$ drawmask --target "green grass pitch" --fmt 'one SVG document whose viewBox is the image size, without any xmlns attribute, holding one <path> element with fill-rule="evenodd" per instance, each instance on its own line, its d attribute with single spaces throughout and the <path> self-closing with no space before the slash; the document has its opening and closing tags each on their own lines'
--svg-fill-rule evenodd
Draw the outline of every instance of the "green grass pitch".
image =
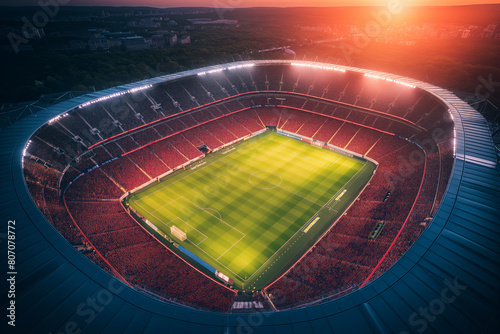
<svg viewBox="0 0 500 334">
<path fill-rule="evenodd" d="M 126 205 L 130 205 L 166 235 L 216 269 L 233 279 L 235 288 L 246 290 L 260 289 L 291 266 L 334 222 L 357 196 L 371 177 L 375 169 L 375 164 L 346 156 L 269 131 L 236 145 L 233 150 L 221 151 L 208 156 L 195 168 L 173 173 L 160 182 L 139 191 L 126 199 Z M 187 240 L 181 242 L 169 232 L 173 224 L 187 234 Z M 175 251 L 175 245 L 164 243 Z M 195 261 L 189 261 L 199 268 Z"/>
</svg>

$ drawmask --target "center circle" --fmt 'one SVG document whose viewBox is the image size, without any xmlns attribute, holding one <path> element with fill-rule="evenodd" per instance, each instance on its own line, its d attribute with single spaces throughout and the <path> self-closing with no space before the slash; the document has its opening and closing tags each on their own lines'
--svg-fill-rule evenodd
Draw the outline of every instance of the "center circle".
<svg viewBox="0 0 500 334">
<path fill-rule="evenodd" d="M 282 179 L 280 175 L 276 173 L 269 171 L 261 170 L 253 173 L 249 176 L 249 183 L 253 186 L 257 188 L 264 189 L 272 189 L 277 187 L 281 185 Z"/>
</svg>

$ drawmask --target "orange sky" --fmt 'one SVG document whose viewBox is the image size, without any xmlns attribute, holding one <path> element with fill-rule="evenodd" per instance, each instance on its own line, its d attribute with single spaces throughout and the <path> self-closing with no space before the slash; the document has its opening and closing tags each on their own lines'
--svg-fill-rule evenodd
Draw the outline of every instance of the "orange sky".
<svg viewBox="0 0 500 334">
<path fill-rule="evenodd" d="M 291 7 L 295 6 L 306 7 L 316 7 L 372 5 L 373 6 L 384 6 L 393 1 L 399 1 L 404 5 L 457 5 L 493 3 L 500 4 L 500 0 L 141 0 L 66 0 L 67 5 L 84 5 L 91 6 L 100 5 L 123 6 L 147 6 L 163 8 L 168 7 L 186 7 L 195 6 L 223 8 L 246 7 Z M 3 0 L 1 4 L 6 5 L 37 5 L 38 0 Z"/>
<path fill-rule="evenodd" d="M 391 1 L 399 1 L 397 0 L 146 0 L 142 1 L 134 0 L 87 0 L 86 3 L 105 4 L 138 5 L 161 7 L 174 7 L 195 6 L 218 7 L 274 7 L 290 7 L 299 6 L 304 7 L 315 6 L 319 7 L 365 5 L 378 5 L 382 6 L 386 5 Z M 473 4 L 496 3 L 500 3 L 500 0 L 408 0 L 398 0 L 405 5 L 456 5 Z"/>
</svg>

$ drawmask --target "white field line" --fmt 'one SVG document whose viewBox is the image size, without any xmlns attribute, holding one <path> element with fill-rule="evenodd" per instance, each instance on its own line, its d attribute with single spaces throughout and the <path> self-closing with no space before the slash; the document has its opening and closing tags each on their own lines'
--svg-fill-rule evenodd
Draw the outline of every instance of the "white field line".
<svg viewBox="0 0 500 334">
<path fill-rule="evenodd" d="M 278 176 L 280 178 L 280 182 L 279 184 L 274 186 L 275 187 L 264 188 L 256 186 L 251 182 L 251 177 L 255 175 L 255 174 L 259 172 L 263 172 L 263 170 L 258 170 L 260 171 L 257 171 L 248 176 L 248 181 L 253 187 L 265 190 L 268 190 L 273 189 L 280 186 L 282 182 L 283 181 L 281 176 L 278 174 L 273 172 L 267 171 L 268 172 Z M 256 176 L 258 178 L 262 180 L 264 180 L 263 178 Z M 272 183 L 270 181 L 266 180 L 268 183 Z"/>
<path fill-rule="evenodd" d="M 304 224 L 273 254 L 246 280 L 218 261 L 218 259 L 230 249 L 244 238 L 247 235 L 228 224 L 218 217 L 188 200 L 190 202 L 196 206 L 237 231 L 244 236 L 241 238 L 220 256 L 216 259 L 211 255 L 194 243 L 192 244 L 212 259 L 244 282 L 251 280 L 254 275 L 264 266 L 284 247 L 288 244 L 290 240 L 294 238 L 297 233 L 303 230 L 304 226 L 317 216 L 318 212 L 333 201 L 337 194 L 345 188 L 353 179 L 358 177 L 358 174 L 366 167 L 366 163 L 351 179 L 347 181 L 341 189 L 325 204 L 323 206 L 285 188 L 279 187 L 282 189 L 309 201 L 321 207 L 308 221 Z M 191 173 L 172 183 L 165 185 L 154 192 L 138 200 L 146 198 L 160 190 L 181 180 L 218 161 L 222 161 L 224 163 L 246 172 L 248 174 L 252 174 L 247 171 L 233 165 L 222 160 L 239 150 L 235 150 L 234 152 L 231 152 L 225 157 L 212 162 L 201 168 L 197 171 Z M 134 203 L 163 223 L 165 223 L 155 215 L 144 208 L 134 200 Z M 337 163 L 342 157 L 339 157 L 331 166 Z M 267 137 L 265 136 L 258 139 L 256 142 Z M 278 146 L 284 145 L 283 143 Z M 275 259 L 273 263 L 277 260 Z M 313 160 L 317 160 L 312 158 Z"/>
<path fill-rule="evenodd" d="M 273 258 L 275 254 L 276 254 L 284 247 L 288 244 L 290 240 L 294 238 L 297 233 L 301 232 L 304 227 L 309 221 L 308 221 L 299 228 L 286 242 L 267 259 L 257 270 L 255 270 L 253 274 L 246 280 L 244 281 L 248 281 L 251 280 L 254 275 Z"/>
<path fill-rule="evenodd" d="M 287 140 L 286 140 L 277 146 L 276 148 L 279 148 L 283 145 L 292 140 L 291 138 L 287 138 Z"/>
<path fill-rule="evenodd" d="M 181 196 L 176 199 L 170 202 L 169 203 L 173 202 L 181 198 L 202 210 L 223 223 L 235 230 L 243 236 L 236 242 L 236 243 L 231 246 L 228 250 L 231 248 L 242 239 L 247 235 L 236 228 L 222 220 L 221 218 L 214 215 L 208 211 L 204 208 L 202 208 L 193 202 L 189 200 L 183 196 Z M 176 217 L 171 221 L 167 224 L 166 225 L 163 221 L 161 222 L 169 227 L 170 227 L 170 222 L 171 224 L 174 220 L 179 219 L 183 222 L 188 225 L 206 238 L 203 241 L 208 238 L 207 236 L 197 229 L 192 226 L 181 218 L 180 217 Z M 220 215 L 217 210 L 212 209 L 208 208 L 215 211 Z M 148 213 L 152 214 L 151 212 Z"/>
<path fill-rule="evenodd" d="M 335 223 L 328 228 L 323 234 L 321 238 L 329 231 L 338 223 L 340 216 L 335 222 Z M 258 281 L 260 278 L 270 267 L 263 272 L 259 276 L 255 281 L 254 283 Z M 301 235 L 287 248 L 289 248 L 303 236 Z M 344 212 L 348 210 L 352 205 L 352 201 L 351 203 L 344 211 Z M 355 176 L 356 176 L 357 172 L 351 179 L 346 182 L 346 184 L 350 182 Z M 320 239 L 319 239 L 313 244 L 312 248 L 313 247 L 318 243 Z M 307 252 L 305 253 L 304 253 L 298 261 L 299 261 L 305 256 Z M 361 170 L 366 167 L 367 164 L 365 162 L 365 165 L 361 168 L 359 169 Z M 262 268 L 262 266 L 256 270 L 254 274 Z M 317 215 L 317 213 L 311 218 L 311 219 L 316 217 Z M 293 237 L 293 236 L 286 242 L 287 244 Z M 366 183 L 363 189 L 364 190 L 367 186 L 367 184 Z M 304 229 L 304 225 L 303 225 L 300 230 Z M 333 199 L 337 196 L 335 195 L 331 198 Z M 286 271 L 288 272 L 293 266 Z M 274 260 L 273 265 L 276 261 L 276 258 L 275 261 Z M 275 255 L 273 254 L 269 259 L 273 256 Z M 333 210 L 333 211 L 337 211 L 338 212 L 337 210 Z M 284 252 L 288 251 L 288 249 Z M 308 223 L 310 221 L 309 219 Z M 250 277 L 251 278 L 253 275 Z"/>
<path fill-rule="evenodd" d="M 196 244 L 193 243 L 193 245 L 197 246 L 203 242 L 208 238 L 206 236 L 205 238 Z M 191 242 L 193 241 L 189 240 L 190 239 L 189 238 L 186 239 L 188 240 Z"/>
<path fill-rule="evenodd" d="M 211 208 L 201 208 L 206 211 L 210 210 L 214 211 L 218 214 L 220 219 L 222 220 L 222 216 L 219 211 L 216 210 Z"/>
<path fill-rule="evenodd" d="M 204 239 L 197 244 L 195 245 L 198 245 L 207 239 L 208 237 L 200 231 L 192 226 L 188 223 L 183 220 L 182 218 L 178 217 L 175 218 L 167 224 L 166 225 L 163 221 L 162 223 L 168 227 L 170 228 L 171 227 L 170 224 L 176 220 L 178 219 L 184 223 L 185 224 L 189 226 L 194 230 L 195 230 L 199 233 L 205 237 Z M 188 237 L 187 239 L 192 242 Z"/>
<path fill-rule="evenodd" d="M 246 281 L 243 278 L 227 267 L 223 264 L 217 260 L 235 245 L 241 241 L 247 235 L 234 227 L 225 222 L 219 217 L 216 216 L 192 202 L 188 200 L 182 196 L 180 196 L 217 219 L 234 229 L 243 236 L 225 252 L 220 256 L 216 259 L 208 253 L 197 244 L 192 243 L 192 245 L 196 247 L 221 266 L 226 269 L 242 281 Z M 133 201 L 146 212 L 150 214 L 162 223 L 168 226 L 164 221 L 138 203 L 137 204 L 137 200 L 141 201 L 142 200 L 154 194 L 159 191 L 180 181 L 187 177 L 192 175 L 220 160 L 222 160 L 222 158 L 206 164 L 206 165 L 195 171 L 190 173 L 183 177 L 156 190 L 150 194 L 141 198 Z M 240 151 L 236 149 L 232 150 L 234 151 L 228 153 L 224 158 L 225 158 L 238 151 Z M 268 136 L 264 136 L 256 140 L 253 144 L 267 137 Z M 177 198 L 173 201 L 175 201 L 179 198 Z M 152 211 L 154 212 L 158 210 Z"/>
<path fill-rule="evenodd" d="M 367 165 L 366 162 L 349 180 L 345 183 L 343 187 L 341 187 L 338 191 L 325 205 L 326 206 L 332 203 L 337 196 L 338 194 L 339 196 L 340 192 L 344 190 L 344 189 L 358 178 L 360 173 L 364 170 Z M 332 209 L 336 206 L 335 205 L 331 207 L 328 207 Z"/>
<path fill-rule="evenodd" d="M 154 214 L 155 213 L 152 213 L 158 211 L 156 210 L 152 212 L 146 209 L 141 205 L 134 200 L 135 205 L 136 204 L 144 210 L 154 217 L 161 223 L 170 228 L 171 227 L 170 224 L 177 219 L 181 220 L 184 223 L 188 225 L 199 233 L 205 237 L 202 241 L 198 242 L 200 243 L 206 240 L 208 237 L 200 231 L 195 228 L 188 223 L 183 220 L 182 218 L 178 217 L 174 218 L 174 219 L 167 223 L 166 223 L 161 219 Z M 176 199 L 169 202 L 170 203 L 175 201 L 182 197 L 182 196 Z"/>
<path fill-rule="evenodd" d="M 177 219 L 179 219 L 183 222 L 188 225 L 199 233 L 205 237 L 202 241 L 198 242 L 200 243 L 204 241 L 208 238 L 205 234 L 201 233 L 200 231 L 193 227 L 189 224 L 183 220 L 179 217 L 177 217 L 172 220 L 168 223 L 166 223 L 161 219 L 154 214 L 155 213 L 149 211 L 146 209 L 141 205 L 134 200 L 135 205 L 136 204 L 151 215 L 156 218 L 159 222 L 163 224 L 169 228 L 171 227 L 170 224 Z M 172 202 L 178 199 L 178 198 L 174 200 L 170 202 Z"/>
<path fill-rule="evenodd" d="M 187 201 L 191 203 L 192 204 L 210 215 L 220 221 L 238 232 L 244 236 L 246 236 L 246 234 L 238 230 L 238 229 L 227 223 L 220 218 L 207 211 L 191 201 L 186 198 L 182 196 L 180 197 L 184 198 Z"/>
<path fill-rule="evenodd" d="M 234 147 L 224 152 L 221 153 L 224 155 L 236 149 Z"/>
<path fill-rule="evenodd" d="M 323 208 L 327 207 L 331 210 L 338 211 L 333 209 L 333 207 L 327 206 L 332 203 L 339 193 L 345 189 L 351 182 L 359 177 L 359 173 L 365 168 L 366 164 L 356 172 L 337 192 L 334 196 L 332 196 L 328 202 L 324 205 L 309 219 L 307 223 L 311 222 L 313 219 L 317 217 L 319 213 Z"/>
<path fill-rule="evenodd" d="M 191 244 L 196 247 L 205 254 L 212 259 L 221 266 L 228 270 L 230 272 L 237 277 L 242 281 L 245 281 L 242 277 L 237 274 L 223 264 L 221 263 L 211 255 L 208 253 L 203 249 L 197 245 L 193 243 Z M 161 222 L 166 225 L 164 221 L 159 218 L 155 215 L 151 213 L 146 209 L 134 200 L 134 203 L 138 205 L 140 207 L 145 211 L 149 213 Z"/>
<path fill-rule="evenodd" d="M 221 266 L 228 270 L 230 272 L 241 280 L 244 281 L 246 281 L 243 278 L 224 265 L 216 259 L 211 255 L 204 250 L 198 246 L 194 244 L 192 245 L 196 247 L 208 256 Z"/>
<path fill-rule="evenodd" d="M 278 147 L 279 149 L 287 151 L 292 153 L 298 157 L 307 160 L 312 160 L 329 167 L 333 167 L 342 157 L 343 156 L 340 156 L 333 162 L 329 164 L 323 161 L 318 160 L 318 159 L 306 156 L 296 152 L 287 148 Z M 307 144 L 308 145 L 314 147 L 313 145 Z"/>
<path fill-rule="evenodd" d="M 185 178 L 190 176 L 206 168 L 221 159 L 216 160 L 209 163 L 206 163 L 206 165 L 191 173 L 171 183 L 168 183 L 151 193 L 139 199 L 140 200 L 144 199 L 167 187 L 172 185 L 184 179 Z M 231 154 L 235 153 L 240 150 L 235 149 L 234 151 L 227 154 L 226 157 L 230 156 Z M 268 136 L 262 136 L 264 137 L 258 139 L 254 142 L 251 145 L 267 137 Z"/>
<path fill-rule="evenodd" d="M 226 253 L 237 244 L 244 238 L 247 236 L 245 235 L 244 235 L 229 248 L 217 258 L 217 261 Z"/>
<path fill-rule="evenodd" d="M 164 223 L 162 219 L 158 218 L 155 214 L 152 213 L 148 210 L 144 208 L 141 204 L 137 203 L 137 201 L 135 200 L 133 200 L 134 203 L 140 207 L 145 211 L 149 213 L 158 220 L 163 223 Z"/>
<path fill-rule="evenodd" d="M 305 227 L 308 224 L 315 218 L 317 217 L 319 212 L 333 200 L 336 196 L 335 194 L 331 199 L 316 212 L 313 216 L 294 233 L 277 251 L 272 255 L 257 269 L 255 271 L 246 281 L 251 280 L 254 275 L 264 266 L 266 265 L 266 263 L 270 261 L 275 255 L 277 253 L 293 239 L 297 233 L 302 231 Z M 365 164 L 355 175 L 348 180 L 342 188 L 343 188 L 363 169 L 367 165 Z M 302 236 L 301 234 L 299 237 L 294 243 Z M 276 260 L 276 258 L 273 262 L 273 264 Z"/>
<path fill-rule="evenodd" d="M 304 199 L 312 203 L 321 207 L 322 205 L 311 200 L 288 189 L 285 188 L 280 185 L 276 186 L 276 187 L 286 191 Z M 251 175 L 264 181 L 268 181 L 267 180 L 251 173 L 239 167 L 233 165 L 227 162 L 221 160 L 222 162 L 233 167 L 242 171 L 250 175 L 251 177 Z"/>
<path fill-rule="evenodd" d="M 176 201 L 181 197 L 177 197 L 179 198 L 174 199 L 162 206 L 155 210 L 151 212 L 147 211 L 151 214 L 158 211 L 163 208 L 167 206 L 171 203 Z"/>
<path fill-rule="evenodd" d="M 180 181 L 187 177 L 192 175 L 211 165 L 214 162 L 206 164 L 206 166 L 202 167 L 199 169 L 177 180 L 171 183 L 168 183 L 163 186 L 159 188 L 153 192 L 139 199 L 141 200 L 145 199 L 151 196 L 159 191 Z"/>
</svg>

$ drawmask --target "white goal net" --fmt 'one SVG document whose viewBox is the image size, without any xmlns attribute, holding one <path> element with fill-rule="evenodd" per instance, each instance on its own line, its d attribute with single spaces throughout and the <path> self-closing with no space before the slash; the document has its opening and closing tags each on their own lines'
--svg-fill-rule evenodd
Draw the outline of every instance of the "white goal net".
<svg viewBox="0 0 500 334">
<path fill-rule="evenodd" d="M 181 241 L 185 241 L 187 239 L 186 234 L 186 233 L 181 230 L 174 225 L 170 227 L 171 234 L 176 237 Z"/>
</svg>

